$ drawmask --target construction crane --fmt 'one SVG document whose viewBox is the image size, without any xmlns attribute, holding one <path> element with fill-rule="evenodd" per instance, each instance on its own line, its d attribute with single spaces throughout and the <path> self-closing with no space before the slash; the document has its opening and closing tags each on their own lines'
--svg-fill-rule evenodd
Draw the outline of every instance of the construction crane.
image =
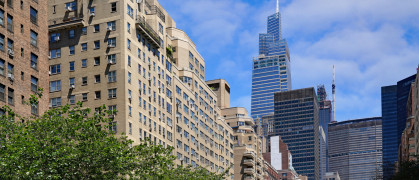
<svg viewBox="0 0 419 180">
<path fill-rule="evenodd" d="M 333 112 L 333 120 L 331 121 L 336 121 L 335 116 L 335 110 L 336 112 L 335 107 L 335 67 L 333 64 L 333 76 L 332 89 L 333 101 L 332 99 L 333 103 L 333 110 L 332 108 Z"/>
</svg>

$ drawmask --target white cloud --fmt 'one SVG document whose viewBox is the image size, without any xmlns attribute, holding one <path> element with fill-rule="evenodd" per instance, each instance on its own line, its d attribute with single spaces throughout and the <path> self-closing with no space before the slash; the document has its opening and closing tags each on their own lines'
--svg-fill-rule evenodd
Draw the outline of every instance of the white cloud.
<svg viewBox="0 0 419 180">
<path fill-rule="evenodd" d="M 419 61 L 419 40 L 414 33 L 419 31 L 419 1 L 415 0 L 370 0 L 366 1 L 358 0 L 281 0 L 280 10 L 282 17 L 283 37 L 287 39 L 290 47 L 292 76 L 293 85 L 294 89 L 315 86 L 319 84 L 325 84 L 329 93 L 332 79 L 332 64 L 336 65 L 337 105 L 337 119 L 341 120 L 381 115 L 380 94 L 380 87 L 393 84 L 400 80 L 413 74 Z M 218 78 L 227 79 L 232 89 L 232 106 L 246 106 L 250 112 L 250 95 L 252 58 L 258 55 L 258 34 L 266 31 L 266 20 L 268 15 L 275 13 L 275 0 L 262 1 L 230 0 L 160 0 L 169 5 L 168 9 L 180 28 L 185 30 L 197 44 L 199 50 L 206 60 L 207 79 Z"/>
</svg>

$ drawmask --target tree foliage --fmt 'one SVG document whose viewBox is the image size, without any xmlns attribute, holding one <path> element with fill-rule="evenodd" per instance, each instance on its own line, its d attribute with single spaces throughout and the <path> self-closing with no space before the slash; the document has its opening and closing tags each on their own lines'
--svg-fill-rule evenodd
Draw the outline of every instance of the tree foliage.
<svg viewBox="0 0 419 180">
<path fill-rule="evenodd" d="M 201 167 L 194 168 L 190 167 L 176 167 L 174 161 L 176 157 L 171 155 L 173 148 L 165 148 L 148 140 L 144 141 L 140 145 L 133 146 L 133 141 L 123 134 L 117 136 L 110 128 L 112 120 L 106 117 L 110 114 L 115 112 L 108 111 L 104 105 L 91 113 L 89 108 L 84 108 L 81 102 L 72 107 L 68 105 L 47 111 L 42 116 L 25 118 L 14 113 L 12 109 L 6 106 L 2 108 L 8 113 L 0 117 L 0 179 L 223 179 L 225 173 L 220 174 L 212 173 Z M 15 121 L 16 117 L 23 121 Z"/>
<path fill-rule="evenodd" d="M 416 158 L 416 160 L 412 160 L 401 162 L 397 173 L 390 179 L 393 180 L 402 180 L 400 179 L 407 180 L 417 180 L 419 177 L 419 160 L 417 160 L 419 157 L 419 156 L 415 156 Z"/>
</svg>

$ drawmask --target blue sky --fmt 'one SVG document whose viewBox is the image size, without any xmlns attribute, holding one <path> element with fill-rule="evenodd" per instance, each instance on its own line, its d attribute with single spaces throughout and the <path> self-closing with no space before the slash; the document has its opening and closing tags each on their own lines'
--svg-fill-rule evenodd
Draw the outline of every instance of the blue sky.
<svg viewBox="0 0 419 180">
<path fill-rule="evenodd" d="M 404 78 L 414 74 L 419 63 L 419 0 L 338 0 L 280 0 L 280 10 L 282 18 L 282 26 L 283 38 L 287 39 L 290 50 L 293 89 L 317 86 L 324 83 L 331 99 L 332 65 L 336 65 L 336 117 L 338 121 L 376 116 L 381 116 L 381 101 L 380 96 L 381 86 L 391 85 Z M 226 79 L 231 86 L 231 105 L 245 107 L 250 111 L 252 57 L 258 56 L 258 34 L 266 31 L 266 18 L 275 12 L 276 0 L 158 0 L 176 22 L 178 28 L 184 30 L 196 44 L 198 50 L 206 61 L 206 80 L 221 78 Z"/>
</svg>

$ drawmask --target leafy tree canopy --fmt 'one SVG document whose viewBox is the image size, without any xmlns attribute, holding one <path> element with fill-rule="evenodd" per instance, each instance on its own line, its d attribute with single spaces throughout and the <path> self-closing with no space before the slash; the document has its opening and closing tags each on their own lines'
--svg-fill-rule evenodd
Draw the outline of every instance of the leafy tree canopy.
<svg viewBox="0 0 419 180">
<path fill-rule="evenodd" d="M 68 105 L 49 110 L 39 117 L 21 117 L 13 112 L 11 108 L 4 105 L 3 109 L 8 113 L 0 117 L 0 179 L 223 179 L 226 173 L 217 174 L 208 171 L 201 167 L 194 168 L 190 167 L 175 167 L 174 161 L 176 157 L 171 155 L 173 147 L 166 148 L 155 144 L 149 140 L 145 140 L 140 145 L 133 146 L 133 141 L 123 134 L 117 135 L 110 131 L 112 119 L 107 118 L 109 114 L 114 112 L 107 110 L 105 106 L 96 109 L 93 114 L 89 108 L 84 108 L 81 102 L 72 107 Z M 28 104 L 37 104 L 37 98 L 33 95 Z M 19 119 L 23 121 L 14 120 Z"/>
</svg>

